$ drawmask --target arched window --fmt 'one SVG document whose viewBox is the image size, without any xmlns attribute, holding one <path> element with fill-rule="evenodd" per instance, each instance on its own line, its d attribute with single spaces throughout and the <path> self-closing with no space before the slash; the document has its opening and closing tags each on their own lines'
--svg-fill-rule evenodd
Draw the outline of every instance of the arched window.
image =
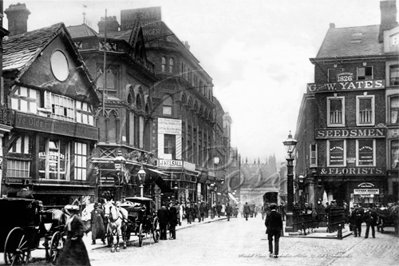
<svg viewBox="0 0 399 266">
<path fill-rule="evenodd" d="M 143 109 L 142 108 L 142 103 L 141 96 L 139 93 L 136 97 L 136 108 L 139 110 Z"/>
<path fill-rule="evenodd" d="M 169 60 L 169 73 L 173 73 L 174 64 L 174 60 L 175 59 L 171 58 Z"/>
<path fill-rule="evenodd" d="M 163 101 L 163 115 L 167 115 L 171 116 L 172 114 L 173 100 L 170 96 L 166 96 Z"/>
<path fill-rule="evenodd" d="M 166 57 L 162 57 L 162 72 L 165 72 L 166 70 Z"/>
</svg>

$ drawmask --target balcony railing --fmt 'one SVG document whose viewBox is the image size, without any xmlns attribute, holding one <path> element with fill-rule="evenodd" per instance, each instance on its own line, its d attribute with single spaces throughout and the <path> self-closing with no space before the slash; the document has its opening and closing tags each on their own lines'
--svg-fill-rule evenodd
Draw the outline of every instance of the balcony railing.
<svg viewBox="0 0 399 266">
<path fill-rule="evenodd" d="M 342 124 L 342 112 L 338 110 L 330 112 L 330 124 Z"/>
<path fill-rule="evenodd" d="M 372 123 L 372 110 L 364 109 L 366 110 L 360 110 L 359 113 L 359 123 L 364 124 L 368 124 Z"/>
</svg>

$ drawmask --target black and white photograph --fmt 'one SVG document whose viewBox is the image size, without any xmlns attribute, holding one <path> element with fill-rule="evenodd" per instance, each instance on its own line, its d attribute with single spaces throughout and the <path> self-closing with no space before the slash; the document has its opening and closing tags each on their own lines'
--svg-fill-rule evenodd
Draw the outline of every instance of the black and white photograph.
<svg viewBox="0 0 399 266">
<path fill-rule="evenodd" d="M 274 266 L 394 266 L 399 262 L 399 31 L 398 16 L 399 0 L 37 0 L 0 0 L 0 265 L 57 266 Z"/>
</svg>

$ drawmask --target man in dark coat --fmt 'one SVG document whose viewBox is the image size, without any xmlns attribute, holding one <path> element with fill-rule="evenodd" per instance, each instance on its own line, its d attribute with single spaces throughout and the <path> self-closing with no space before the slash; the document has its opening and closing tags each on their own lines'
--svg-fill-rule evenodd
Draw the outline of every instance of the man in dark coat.
<svg viewBox="0 0 399 266">
<path fill-rule="evenodd" d="M 372 235 L 373 238 L 375 238 L 375 226 L 377 223 L 377 218 L 378 218 L 376 213 L 375 210 L 371 209 L 367 210 L 364 216 L 364 219 L 366 223 L 366 229 L 365 238 L 368 238 L 369 232 L 370 227 L 371 227 Z"/>
<path fill-rule="evenodd" d="M 219 219 L 221 214 L 222 208 L 222 204 L 221 206 L 220 202 L 216 205 L 216 209 L 217 213 Z"/>
<path fill-rule="evenodd" d="M 233 210 L 232 206 L 228 203 L 227 203 L 225 211 L 226 213 L 227 219 L 229 222 L 230 218 L 231 214 L 232 214 Z"/>
<path fill-rule="evenodd" d="M 167 238 L 167 225 L 169 221 L 168 211 L 164 203 L 160 209 L 158 209 L 157 214 L 159 222 L 160 230 L 160 240 L 166 240 Z"/>
<path fill-rule="evenodd" d="M 361 236 L 361 225 L 363 221 L 363 216 L 361 212 L 357 207 L 352 213 L 351 221 L 354 227 L 354 237 L 357 237 L 357 235 Z"/>
<path fill-rule="evenodd" d="M 248 219 L 248 217 L 250 213 L 250 208 L 247 202 L 246 202 L 243 208 L 244 216 L 246 219 L 247 221 Z"/>
<path fill-rule="evenodd" d="M 104 244 L 105 244 L 105 232 L 104 219 L 105 221 L 104 211 L 100 208 L 100 204 L 96 202 L 94 205 L 94 208 L 91 213 L 91 221 L 92 241 L 92 245 L 96 244 L 96 239 L 101 239 Z"/>
<path fill-rule="evenodd" d="M 178 223 L 178 215 L 177 208 L 173 205 L 173 201 L 169 203 L 168 215 L 169 229 L 170 235 L 170 239 L 176 239 L 176 227 Z"/>
<path fill-rule="evenodd" d="M 283 226 L 281 214 L 276 211 L 277 205 L 273 203 L 269 205 L 271 210 L 269 214 L 267 215 L 265 223 L 267 229 L 266 232 L 268 235 L 269 252 L 269 256 L 272 257 L 273 255 L 273 237 L 274 239 L 274 258 L 278 258 L 279 248 L 279 239 L 281 235 L 281 231 Z"/>
</svg>

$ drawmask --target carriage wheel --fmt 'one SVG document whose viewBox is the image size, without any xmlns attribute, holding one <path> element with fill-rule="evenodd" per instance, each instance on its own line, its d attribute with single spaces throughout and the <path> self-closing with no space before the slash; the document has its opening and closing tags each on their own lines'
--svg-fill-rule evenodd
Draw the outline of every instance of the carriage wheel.
<svg viewBox="0 0 399 266">
<path fill-rule="evenodd" d="M 152 232 L 153 238 L 155 243 L 158 243 L 160 235 L 159 234 L 159 225 L 158 218 L 156 217 L 153 222 L 152 227 Z"/>
<path fill-rule="evenodd" d="M 142 247 L 143 240 L 144 236 L 142 230 L 142 224 L 140 224 L 139 227 L 138 235 L 139 239 L 139 247 Z"/>
<path fill-rule="evenodd" d="M 7 265 L 11 264 L 12 265 L 19 265 L 23 264 L 27 262 L 30 249 L 29 250 L 28 241 L 25 232 L 22 228 L 16 227 L 11 230 L 8 235 L 5 242 L 4 251 L 4 256 L 5 264 Z"/>
<path fill-rule="evenodd" d="M 63 247 L 63 241 L 61 238 L 61 233 L 59 232 L 55 232 L 52 236 L 49 244 L 50 248 L 50 262 L 55 263 L 59 255 L 59 254 Z"/>
</svg>

